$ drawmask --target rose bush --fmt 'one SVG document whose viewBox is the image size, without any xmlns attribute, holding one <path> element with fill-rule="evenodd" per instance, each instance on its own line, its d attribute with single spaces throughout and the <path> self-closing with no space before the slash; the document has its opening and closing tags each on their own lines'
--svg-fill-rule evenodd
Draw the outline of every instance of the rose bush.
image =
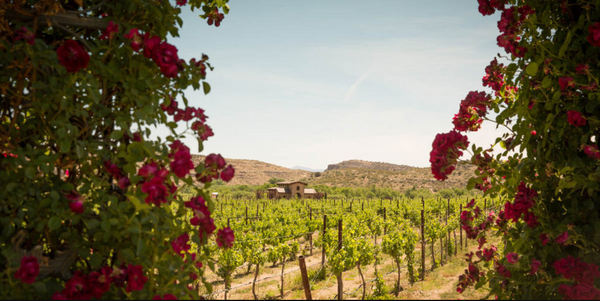
<svg viewBox="0 0 600 301">
<path fill-rule="evenodd" d="M 196 299 L 213 288 L 204 281 L 203 270 L 215 266 L 207 242 L 217 243 L 214 222 L 211 217 L 214 205 L 207 190 L 213 179 L 231 180 L 235 171 L 220 155 L 210 154 L 205 163 L 194 167 L 189 148 L 181 143 L 181 138 L 190 133 L 198 138 L 200 150 L 204 141 L 213 135 L 203 110 L 191 106 L 182 91 L 189 87 L 209 93 L 210 85 L 205 81 L 210 64 L 206 55 L 187 61 L 180 57 L 175 46 L 167 42 L 167 35 L 177 37 L 182 21 L 179 15 L 182 9 L 199 9 L 209 25 L 219 26 L 228 10 L 227 0 L 153 1 L 81 1 L 35 1 L 5 1 L 0 4 L 0 117 L 0 213 L 0 298 L 5 299 L 101 299 Z M 150 141 L 150 126 L 167 125 L 171 133 L 165 140 Z M 219 230 L 218 244 L 229 248 L 234 242 L 234 233 L 227 228 Z M 177 193 L 184 186 L 194 186 L 195 197 L 186 203 Z"/>
<path fill-rule="evenodd" d="M 485 157 L 490 152 L 472 144 L 470 161 L 478 167 L 475 176 L 469 180 L 468 187 L 482 189 L 486 195 L 503 197 L 506 201 L 502 210 L 492 217 L 481 217 L 471 205 L 461 215 L 461 225 L 467 232 L 467 236 L 480 242 L 477 257 L 467 253 L 468 268 L 460 278 L 457 290 L 461 292 L 473 285 L 477 288 L 487 284 L 491 290 L 490 294 L 502 299 L 596 299 L 600 297 L 598 269 L 600 261 L 600 155 L 598 148 L 600 129 L 600 94 L 598 90 L 600 75 L 600 4 L 596 1 L 478 0 L 479 12 L 485 16 L 500 12 L 498 44 L 507 54 L 493 59 L 486 69 L 481 83 L 495 92 L 492 99 L 480 102 L 486 106 L 481 108 L 463 100 L 453 122 L 455 131 L 465 132 L 478 130 L 483 120 L 489 120 L 509 130 L 494 142 L 505 150 L 501 153 Z M 443 180 L 459 161 L 446 160 L 442 165 L 432 159 L 432 172 L 437 179 Z M 502 245 L 486 247 L 488 235 L 502 236 Z M 436 137 L 431 157 L 437 157 L 440 152 Z M 485 113 L 493 111 L 497 116 L 490 120 Z M 482 92 L 470 92 L 468 97 Z M 503 58 L 509 63 L 498 63 Z"/>
</svg>

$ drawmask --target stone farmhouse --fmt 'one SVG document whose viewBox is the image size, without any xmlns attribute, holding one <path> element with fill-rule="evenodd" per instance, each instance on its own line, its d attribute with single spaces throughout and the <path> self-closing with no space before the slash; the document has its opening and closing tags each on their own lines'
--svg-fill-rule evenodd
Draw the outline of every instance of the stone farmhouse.
<svg viewBox="0 0 600 301">
<path fill-rule="evenodd" d="M 315 190 L 311 188 L 305 188 L 307 185 L 307 183 L 299 181 L 287 181 L 275 183 L 279 187 L 273 187 L 268 189 L 267 196 L 270 199 L 276 199 L 285 198 L 289 199 L 294 198 L 317 198 L 319 194 Z"/>
</svg>

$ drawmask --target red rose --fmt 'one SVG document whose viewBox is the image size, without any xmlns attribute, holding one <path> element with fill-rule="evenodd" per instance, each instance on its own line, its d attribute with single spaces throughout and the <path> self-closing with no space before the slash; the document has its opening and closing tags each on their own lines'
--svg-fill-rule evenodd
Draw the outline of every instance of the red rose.
<svg viewBox="0 0 600 301">
<path fill-rule="evenodd" d="M 541 262 L 535 259 L 532 259 L 531 268 L 529 275 L 532 275 L 536 274 L 541 264 Z"/>
<path fill-rule="evenodd" d="M 571 77 L 560 77 L 558 81 L 560 88 L 560 90 L 564 92 L 565 91 L 570 87 L 574 87 L 574 79 Z"/>
<path fill-rule="evenodd" d="M 128 267 L 128 276 L 126 290 L 129 294 L 132 290 L 134 290 L 138 291 L 143 289 L 145 284 L 147 281 L 147 277 L 145 277 L 142 270 L 142 266 L 140 265 L 132 266 L 134 265 L 129 264 Z"/>
<path fill-rule="evenodd" d="M 188 174 L 190 170 L 194 168 L 194 165 L 191 159 L 191 156 L 188 149 L 182 149 L 174 153 L 173 160 L 170 164 L 171 171 L 180 178 L 184 177 Z"/>
<path fill-rule="evenodd" d="M 209 154 L 205 159 L 205 167 L 208 168 L 221 169 L 225 167 L 226 163 L 223 157 L 219 154 Z"/>
<path fill-rule="evenodd" d="M 127 177 L 121 177 L 123 178 L 119 179 L 118 184 L 119 188 L 124 189 L 126 189 L 131 183 L 129 178 Z"/>
<path fill-rule="evenodd" d="M 157 206 L 159 206 L 163 203 L 167 203 L 166 197 L 168 194 L 167 188 L 164 184 L 164 179 L 160 177 L 156 176 L 149 181 L 145 182 L 142 186 L 142 192 L 143 192 L 148 194 L 144 201 L 147 203 L 153 203 Z"/>
<path fill-rule="evenodd" d="M 171 99 L 168 107 L 164 104 L 161 104 L 161 109 L 166 112 L 167 112 L 167 114 L 171 116 L 175 114 L 176 111 L 178 111 L 178 102 L 172 99 Z"/>
<path fill-rule="evenodd" d="M 80 214 L 84 212 L 85 210 L 83 203 L 81 200 L 79 200 L 77 201 L 69 203 L 71 211 L 77 214 Z"/>
<path fill-rule="evenodd" d="M 109 160 L 105 160 L 103 163 L 106 169 L 111 176 L 116 179 L 119 179 L 123 176 L 122 175 L 121 171 L 116 164 L 110 162 L 112 161 Z"/>
<path fill-rule="evenodd" d="M 441 134 L 437 134 L 432 145 L 432 149 L 430 156 L 431 170 L 437 180 L 445 180 L 450 173 L 454 170 L 457 163 L 457 159 L 463 154 L 462 150 L 466 149 L 469 144 L 467 137 L 462 135 L 456 131 L 450 131 L 452 132 Z"/>
<path fill-rule="evenodd" d="M 582 126 L 586 124 L 586 120 L 582 115 L 580 112 L 573 110 L 569 110 L 571 111 L 567 111 L 568 119 L 569 124 L 574 125 L 572 126 L 578 127 Z"/>
<path fill-rule="evenodd" d="M 210 25 L 213 25 L 213 21 L 215 25 L 217 27 L 221 26 L 220 25 L 220 23 L 224 18 L 224 16 L 221 12 L 220 14 L 217 8 L 214 9 L 214 10 L 209 13 L 207 22 L 209 26 Z"/>
<path fill-rule="evenodd" d="M 179 6 L 181 6 L 186 5 L 187 1 L 188 0 L 176 0 L 176 4 Z"/>
<path fill-rule="evenodd" d="M 154 300 L 177 300 L 179 299 L 175 296 L 171 294 L 166 294 L 162 297 L 159 295 L 154 296 L 153 299 Z M 180 0 L 178 0 L 179 3 Z"/>
<path fill-rule="evenodd" d="M 52 296 L 52 300 L 70 300 L 61 292 L 55 292 Z"/>
<path fill-rule="evenodd" d="M 589 35 L 587 36 L 587 40 L 593 45 L 597 47 L 600 47 L 600 22 L 596 22 L 595 24 L 591 25 L 588 27 Z"/>
<path fill-rule="evenodd" d="M 24 40 L 28 43 L 26 44 L 33 45 L 35 42 L 35 34 L 29 31 L 30 30 L 25 27 L 22 27 L 22 28 L 15 31 L 17 34 L 16 38 L 15 36 L 15 41 L 22 40 Z"/>
<path fill-rule="evenodd" d="M 149 33 L 146 33 L 143 38 L 143 45 L 144 49 L 143 54 L 146 58 L 152 58 L 155 51 L 159 46 L 161 42 L 160 37 L 159 37 L 155 35 L 151 37 L 150 38 Z"/>
<path fill-rule="evenodd" d="M 62 65 L 66 68 L 68 72 L 74 73 L 82 69 L 87 67 L 90 59 L 90 57 L 86 50 L 77 42 L 73 40 L 66 40 L 63 45 L 58 48 L 57 51 L 59 62 Z"/>
<path fill-rule="evenodd" d="M 540 233 L 540 240 L 541 240 L 543 245 L 546 245 L 549 240 L 549 238 L 547 234 L 546 233 L 542 233 L 541 235 Z"/>
<path fill-rule="evenodd" d="M 571 291 L 573 295 L 573 299 L 578 300 L 596 300 L 600 299 L 600 290 L 596 289 L 591 283 L 580 283 L 573 286 Z"/>
<path fill-rule="evenodd" d="M 109 39 L 109 40 L 113 38 L 114 34 L 118 32 L 118 28 L 119 28 L 118 24 L 114 23 L 113 21 L 109 21 L 108 25 L 106 29 L 102 35 L 100 37 L 101 40 Z"/>
<path fill-rule="evenodd" d="M 234 177 L 235 170 L 234 169 L 232 165 L 229 165 L 222 171 L 220 176 L 223 181 L 228 182 Z"/>
<path fill-rule="evenodd" d="M 234 232 L 228 227 L 224 227 L 226 228 L 221 229 L 218 231 L 216 240 L 219 247 L 230 248 L 232 247 L 234 240 Z"/>
<path fill-rule="evenodd" d="M 152 58 L 160 68 L 162 74 L 168 77 L 172 78 L 177 76 L 178 69 L 177 64 L 179 60 L 177 53 L 178 51 L 176 47 L 166 42 L 162 42 L 155 49 L 152 53 Z"/>
<path fill-rule="evenodd" d="M 20 279 L 22 282 L 30 284 L 34 282 L 39 273 L 39 266 L 38 259 L 33 256 L 24 256 L 21 260 L 21 264 L 19 268 L 15 274 L 15 278 Z"/>
<path fill-rule="evenodd" d="M 145 165 L 139 169 L 138 174 L 140 176 L 145 177 L 143 178 L 148 178 L 153 175 L 157 172 L 158 168 L 157 164 L 155 162 L 151 162 L 151 163 Z"/>
<path fill-rule="evenodd" d="M 513 252 L 509 252 L 506 256 L 508 262 L 513 264 L 518 262 L 519 258 L 518 254 L 517 254 Z"/>
<path fill-rule="evenodd" d="M 142 38 L 137 28 L 133 28 L 135 29 L 130 29 L 129 33 L 124 35 L 125 38 L 132 40 L 130 45 L 133 50 L 137 52 L 139 51 L 142 45 Z"/>
<path fill-rule="evenodd" d="M 72 300 L 88 300 L 92 297 L 90 289 L 91 289 L 90 285 L 89 285 L 87 277 L 80 272 L 82 271 L 76 271 L 74 275 L 70 280 L 65 283 L 65 288 L 62 293 L 68 298 Z"/>
<path fill-rule="evenodd" d="M 600 160 L 600 152 L 597 146 L 593 145 L 587 145 L 583 147 L 584 151 L 590 158 L 598 160 L 599 158 Z"/>
<path fill-rule="evenodd" d="M 574 258 L 569 255 L 567 258 L 563 258 L 559 260 L 557 260 L 554 264 L 554 268 L 557 274 L 561 275 L 565 278 L 570 280 L 573 276 L 573 272 L 580 261 L 580 259 L 578 258 Z"/>
<path fill-rule="evenodd" d="M 109 291 L 112 280 L 111 274 L 113 270 L 108 266 L 104 266 L 100 272 L 91 272 L 88 277 L 88 281 L 90 285 L 92 294 L 96 299 L 100 299 L 105 293 Z"/>
<path fill-rule="evenodd" d="M 178 254 L 179 254 L 183 259 L 184 255 L 181 251 L 186 252 L 192 247 L 188 244 L 189 238 L 188 232 L 183 234 L 178 237 L 178 238 L 171 242 L 171 245 L 174 251 Z"/>
<path fill-rule="evenodd" d="M 506 278 L 510 278 L 511 277 L 511 273 L 506 267 L 501 264 L 496 262 L 496 265 L 495 265 L 497 273 L 499 274 Z"/>
<path fill-rule="evenodd" d="M 576 73 L 579 74 L 586 74 L 589 70 L 589 65 L 587 64 L 578 64 L 575 68 Z"/>
<path fill-rule="evenodd" d="M 557 236 L 555 240 L 557 243 L 562 245 L 563 244 L 567 242 L 569 235 L 568 236 L 568 231 L 564 231 L 564 232 Z"/>
</svg>

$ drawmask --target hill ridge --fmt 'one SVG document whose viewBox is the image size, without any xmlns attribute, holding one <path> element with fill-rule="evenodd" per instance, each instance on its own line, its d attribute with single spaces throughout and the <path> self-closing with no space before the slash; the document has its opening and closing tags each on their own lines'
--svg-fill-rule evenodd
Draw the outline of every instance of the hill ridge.
<svg viewBox="0 0 600 301">
<path fill-rule="evenodd" d="M 227 185 L 263 185 L 273 178 L 289 181 L 294 180 L 307 182 L 309 186 L 318 185 L 324 185 L 342 187 L 385 187 L 402 191 L 413 188 L 427 188 L 433 191 L 450 188 L 464 188 L 474 168 L 462 166 L 458 166 L 445 182 L 434 180 L 429 167 L 414 167 L 383 162 L 376 162 L 361 160 L 348 160 L 333 164 L 329 164 L 327 169 L 322 172 L 313 172 L 288 168 L 274 164 L 252 159 L 237 159 L 225 158 L 226 162 L 235 168 L 235 176 Z M 192 161 L 196 165 L 204 161 L 205 155 L 192 155 Z"/>
</svg>

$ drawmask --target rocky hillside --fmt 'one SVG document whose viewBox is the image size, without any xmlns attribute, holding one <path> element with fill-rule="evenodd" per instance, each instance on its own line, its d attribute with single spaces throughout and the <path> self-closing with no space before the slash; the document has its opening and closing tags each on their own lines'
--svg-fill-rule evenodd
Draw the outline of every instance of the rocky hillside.
<svg viewBox="0 0 600 301">
<path fill-rule="evenodd" d="M 429 168 L 420 168 L 388 163 L 357 160 L 344 161 L 336 164 L 330 164 L 325 172 L 314 172 L 292 169 L 256 160 L 234 159 L 226 159 L 227 163 L 232 164 L 236 170 L 235 176 L 228 185 L 261 185 L 268 182 L 272 177 L 289 181 L 294 180 L 306 181 L 310 186 L 320 184 L 342 187 L 370 187 L 374 185 L 378 187 L 388 187 L 402 191 L 413 187 L 430 189 L 434 191 L 449 188 L 465 188 L 469 178 L 473 173 L 473 167 L 458 166 L 447 181 L 441 182 L 434 179 Z M 195 165 L 204 161 L 204 156 L 193 154 L 192 159 Z"/>
<path fill-rule="evenodd" d="M 405 165 L 398 165 L 389 163 L 379 162 L 375 162 L 359 160 L 347 160 L 349 161 L 344 161 L 336 164 L 332 164 L 328 165 L 326 171 L 338 170 L 343 169 L 368 169 L 386 171 L 405 171 L 415 168 Z"/>
<path fill-rule="evenodd" d="M 322 173 L 314 173 L 307 181 L 310 185 L 323 184 L 331 186 L 348 187 L 369 187 L 374 185 L 378 187 L 387 187 L 402 191 L 413 187 L 422 188 L 427 188 L 433 191 L 437 191 L 448 188 L 465 188 L 468 180 L 473 173 L 473 167 L 459 166 L 446 181 L 442 182 L 434 179 L 429 168 L 412 167 L 404 165 L 397 165 L 388 163 L 364 161 L 360 160 L 351 160 L 329 165 L 326 171 Z"/>
<path fill-rule="evenodd" d="M 226 162 L 233 165 L 235 172 L 235 177 L 228 183 L 231 185 L 261 185 L 267 182 L 272 178 L 277 178 L 287 180 L 297 180 L 309 178 L 312 173 L 308 171 L 291 169 L 276 165 L 255 160 L 237 159 L 232 159 L 226 158 Z M 192 155 L 192 160 L 195 165 L 204 161 L 205 156 L 199 155 Z"/>
</svg>

